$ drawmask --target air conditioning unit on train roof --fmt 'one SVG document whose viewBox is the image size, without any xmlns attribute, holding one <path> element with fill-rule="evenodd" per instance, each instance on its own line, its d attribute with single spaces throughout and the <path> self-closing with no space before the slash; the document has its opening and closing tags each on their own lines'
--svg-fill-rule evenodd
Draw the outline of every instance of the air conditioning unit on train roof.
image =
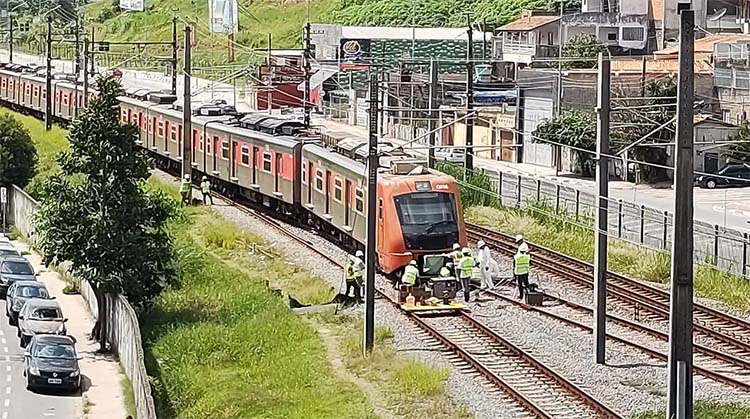
<svg viewBox="0 0 750 419">
<path fill-rule="evenodd" d="M 174 95 L 163 93 L 150 93 L 149 96 L 149 101 L 156 104 L 173 104 L 178 98 Z"/>
<path fill-rule="evenodd" d="M 407 175 L 422 174 L 426 172 L 427 164 L 427 160 L 419 159 L 402 159 L 400 160 L 391 160 L 390 165 L 391 173 L 397 175 Z"/>
</svg>

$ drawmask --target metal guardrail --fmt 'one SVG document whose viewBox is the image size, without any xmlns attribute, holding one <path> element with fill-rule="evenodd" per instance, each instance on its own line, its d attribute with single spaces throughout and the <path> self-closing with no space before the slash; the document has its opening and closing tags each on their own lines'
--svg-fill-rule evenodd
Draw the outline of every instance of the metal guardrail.
<svg viewBox="0 0 750 419">
<path fill-rule="evenodd" d="M 123 295 L 107 294 L 107 334 L 106 339 L 117 356 L 123 368 L 126 375 L 132 383 L 138 419 L 157 419 L 148 375 L 146 371 L 139 324 L 135 311 Z M 33 224 L 33 220 L 38 204 L 34 199 L 21 189 L 14 185 L 9 190 L 9 221 L 34 245 L 36 241 L 36 236 Z M 80 288 L 80 293 L 88 305 L 92 317 L 97 318 L 98 314 L 98 306 L 96 297 L 92 288 L 86 281 L 81 281 Z"/>
</svg>

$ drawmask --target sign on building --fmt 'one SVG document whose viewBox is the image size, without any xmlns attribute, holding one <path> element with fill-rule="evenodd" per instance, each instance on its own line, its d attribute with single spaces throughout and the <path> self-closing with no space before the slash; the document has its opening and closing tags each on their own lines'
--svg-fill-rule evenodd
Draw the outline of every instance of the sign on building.
<svg viewBox="0 0 750 419">
<path fill-rule="evenodd" d="M 211 33 L 232 33 L 238 31 L 238 9 L 237 0 L 209 0 L 209 7 L 210 29 Z"/>
<path fill-rule="evenodd" d="M 340 39 L 339 58 L 341 65 L 341 69 L 355 69 L 366 68 L 370 61 L 370 39 Z"/>
<path fill-rule="evenodd" d="M 124 10 L 137 11 L 144 11 L 144 0 L 120 0 L 119 3 L 120 8 Z"/>
</svg>

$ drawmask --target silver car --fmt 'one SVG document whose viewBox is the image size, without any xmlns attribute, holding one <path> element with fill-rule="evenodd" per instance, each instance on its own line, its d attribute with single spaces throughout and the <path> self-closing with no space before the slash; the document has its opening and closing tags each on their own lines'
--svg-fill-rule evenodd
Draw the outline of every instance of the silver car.
<svg viewBox="0 0 750 419">
<path fill-rule="evenodd" d="M 68 319 L 63 318 L 62 310 L 56 300 L 52 300 L 36 299 L 32 298 L 27 301 L 19 313 L 18 320 L 18 332 L 21 347 L 25 347 L 34 335 L 47 334 L 66 335 L 67 332 L 65 326 Z"/>
<path fill-rule="evenodd" d="M 7 292 L 6 301 L 6 315 L 8 316 L 10 325 L 17 325 L 19 312 L 27 301 L 32 298 L 47 299 L 52 299 L 46 287 L 43 283 L 36 281 L 18 281 L 11 285 Z"/>
<path fill-rule="evenodd" d="M 14 282 L 24 280 L 36 280 L 37 275 L 29 261 L 25 258 L 20 256 L 10 256 L 8 255 L 0 257 L 0 297 L 5 298 L 8 289 Z"/>
<path fill-rule="evenodd" d="M 445 147 L 440 148 L 436 148 L 434 154 L 435 160 L 439 161 L 443 161 L 451 163 L 459 163 L 463 164 L 465 159 L 465 148 Z"/>
</svg>

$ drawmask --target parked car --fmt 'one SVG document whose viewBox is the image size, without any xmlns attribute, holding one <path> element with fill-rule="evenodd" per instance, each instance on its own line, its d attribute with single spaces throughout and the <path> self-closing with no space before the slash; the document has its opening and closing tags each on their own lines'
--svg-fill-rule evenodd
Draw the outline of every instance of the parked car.
<svg viewBox="0 0 750 419">
<path fill-rule="evenodd" d="M 0 241 L 0 258 L 4 257 L 5 256 L 19 256 L 20 258 L 20 254 L 18 251 L 10 242 L 4 242 Z"/>
<path fill-rule="evenodd" d="M 6 314 L 11 325 L 17 325 L 18 317 L 19 313 L 27 301 L 32 298 L 45 299 L 51 299 L 48 291 L 46 287 L 43 283 L 36 281 L 17 281 L 9 287 L 6 297 Z"/>
<path fill-rule="evenodd" d="M 4 298 L 6 297 L 8 288 L 16 281 L 29 280 L 36 280 L 36 275 L 30 263 L 26 258 L 19 256 L 9 256 L 11 255 L 0 258 L 0 297 Z"/>
<path fill-rule="evenodd" d="M 71 391 L 79 391 L 81 382 L 80 369 L 74 340 L 67 336 L 37 335 L 31 340 L 27 349 L 24 354 L 24 375 L 26 379 L 28 389 L 42 388 L 63 389 Z"/>
<path fill-rule="evenodd" d="M 459 163 L 463 164 L 465 160 L 465 149 L 459 148 L 450 147 L 448 148 L 436 148 L 434 153 L 436 161 L 443 161 L 453 163 Z"/>
<path fill-rule="evenodd" d="M 66 335 L 67 331 L 65 327 L 67 319 L 63 318 L 62 310 L 56 300 L 39 299 L 32 298 L 25 303 L 18 315 L 18 332 L 21 347 L 25 347 L 35 335 L 46 334 Z"/>
<path fill-rule="evenodd" d="M 750 166 L 743 164 L 732 164 L 724 167 L 715 175 L 705 175 L 699 176 L 696 180 L 699 186 L 703 188 L 713 189 L 719 186 L 735 187 L 750 186 Z"/>
</svg>

